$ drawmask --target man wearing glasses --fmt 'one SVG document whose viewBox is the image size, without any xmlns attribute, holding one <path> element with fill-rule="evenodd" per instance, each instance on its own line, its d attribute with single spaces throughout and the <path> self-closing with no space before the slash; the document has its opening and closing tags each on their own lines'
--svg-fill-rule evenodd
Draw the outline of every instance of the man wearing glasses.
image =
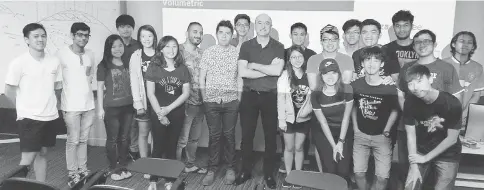
<svg viewBox="0 0 484 190">
<path fill-rule="evenodd" d="M 315 90 L 318 85 L 319 78 L 318 74 L 319 70 L 319 66 L 322 60 L 329 58 L 335 59 L 337 62 L 339 67 L 342 74 L 343 82 L 349 84 L 353 76 L 354 71 L 353 60 L 348 56 L 342 53 L 338 52 L 339 46 L 339 35 L 338 30 L 335 26 L 327 24 L 320 32 L 320 36 L 322 48 L 323 49 L 322 53 L 317 54 L 310 57 L 307 63 L 307 68 L 308 80 L 311 90 Z"/>
<path fill-rule="evenodd" d="M 89 171 L 87 167 L 87 142 L 90 129 L 93 125 L 95 114 L 95 107 L 91 84 L 93 77 L 94 69 L 94 59 L 93 52 L 85 48 L 90 39 L 90 27 L 84 23 L 80 22 L 72 23 L 71 30 L 71 36 L 73 40 L 73 44 L 65 47 L 59 50 L 56 55 L 60 59 L 63 76 L 63 89 L 61 95 L 61 108 L 67 128 L 66 155 L 66 161 L 68 173 L 68 185 L 71 187 L 79 182 L 79 180 L 88 175 Z"/>
<path fill-rule="evenodd" d="M 230 45 L 232 45 L 236 47 L 237 52 L 239 54 L 242 43 L 248 40 L 249 40 L 249 36 L 248 36 L 250 28 L 250 18 L 248 15 L 244 14 L 239 14 L 234 18 L 235 29 L 237 33 L 238 34 L 233 36 L 235 37 L 230 41 Z"/>
<path fill-rule="evenodd" d="M 356 51 L 361 48 L 360 47 L 359 38 L 360 40 L 361 26 L 361 21 L 360 21 L 356 19 L 350 19 L 343 24 L 342 28 L 344 33 L 343 36 L 343 47 L 340 48 L 340 52 L 347 55 L 351 57 L 355 51 Z"/>
</svg>

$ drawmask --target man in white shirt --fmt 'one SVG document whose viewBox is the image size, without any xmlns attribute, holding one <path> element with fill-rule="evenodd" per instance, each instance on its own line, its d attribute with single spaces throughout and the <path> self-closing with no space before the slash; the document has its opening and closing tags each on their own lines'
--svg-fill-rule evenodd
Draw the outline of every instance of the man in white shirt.
<svg viewBox="0 0 484 190">
<path fill-rule="evenodd" d="M 15 59 L 10 63 L 5 82 L 5 94 L 10 101 L 15 105 L 17 113 L 17 121 L 19 129 L 19 133 L 21 153 L 21 158 L 20 165 L 25 166 L 32 165 L 35 161 L 34 168 L 36 180 L 44 182 L 46 178 L 47 159 L 46 161 L 47 147 L 55 147 L 56 137 L 56 132 L 51 122 L 58 118 L 57 101 L 55 87 L 60 87 L 60 83 L 62 79 L 62 74 L 59 60 L 55 57 L 46 55 L 44 51 L 47 41 L 47 36 L 45 28 L 41 24 L 35 23 L 27 24 L 23 29 L 24 39 L 28 46 L 29 52 L 21 55 Z"/>
<path fill-rule="evenodd" d="M 95 116 L 94 101 L 91 85 L 93 74 L 94 57 L 91 51 L 84 48 L 88 43 L 90 36 L 90 27 L 81 22 L 72 23 L 71 30 L 71 36 L 73 40 L 73 44 L 65 47 L 59 50 L 56 56 L 60 59 L 63 76 L 63 89 L 61 95 L 61 108 L 67 128 L 66 155 L 66 161 L 68 173 L 68 185 L 71 187 L 79 182 L 83 178 L 89 174 L 87 166 L 87 142 L 90 129 L 93 125 Z"/>
</svg>

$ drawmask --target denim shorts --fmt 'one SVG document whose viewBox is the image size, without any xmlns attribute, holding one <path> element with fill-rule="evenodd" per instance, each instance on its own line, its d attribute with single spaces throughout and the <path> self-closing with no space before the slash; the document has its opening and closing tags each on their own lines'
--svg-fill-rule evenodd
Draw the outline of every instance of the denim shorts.
<svg viewBox="0 0 484 190">
<path fill-rule="evenodd" d="M 360 131 L 354 133 L 353 157 L 354 165 L 354 173 L 365 173 L 368 168 L 368 160 L 372 151 L 375 161 L 375 175 L 382 178 L 389 178 L 390 168 L 391 168 L 392 152 L 391 138 L 388 138 L 382 135 L 368 135 Z"/>
</svg>

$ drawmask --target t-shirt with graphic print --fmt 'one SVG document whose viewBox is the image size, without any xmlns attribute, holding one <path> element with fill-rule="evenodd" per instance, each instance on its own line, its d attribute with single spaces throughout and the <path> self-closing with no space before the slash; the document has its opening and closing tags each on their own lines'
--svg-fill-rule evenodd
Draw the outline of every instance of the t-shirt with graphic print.
<svg viewBox="0 0 484 190">
<path fill-rule="evenodd" d="M 418 55 L 415 51 L 413 47 L 413 43 L 407 46 L 402 46 L 398 44 L 396 40 L 395 40 L 383 46 L 382 49 L 386 56 L 385 63 L 387 66 L 387 68 L 391 70 L 391 73 L 399 73 L 400 69 L 404 64 L 415 61 L 418 59 Z"/>
<path fill-rule="evenodd" d="M 309 92 L 309 86 L 306 73 L 304 73 L 300 79 L 296 77 L 296 88 L 292 89 L 291 90 L 291 97 L 293 102 L 293 106 L 295 110 L 295 114 L 297 115 L 297 114 L 304 103 L 308 97 L 307 96 Z"/>
<path fill-rule="evenodd" d="M 436 100 L 429 104 L 425 103 L 424 101 L 414 96 L 408 97 L 405 102 L 404 109 L 404 119 L 405 125 L 414 125 L 416 132 L 416 139 L 417 151 L 422 154 L 427 154 L 438 146 L 447 136 L 448 129 L 452 129 L 459 130 L 461 127 L 461 116 L 462 110 L 460 102 L 456 97 L 447 92 L 440 91 Z M 438 156 L 435 158 L 439 160 L 450 161 L 460 161 L 461 145 L 459 138 L 457 136 L 457 143 L 454 144 Z M 436 127 L 436 130 L 432 132 L 428 132 L 428 128 L 432 126 Z"/>
<path fill-rule="evenodd" d="M 155 55 L 151 56 L 146 55 L 146 54 L 143 49 L 142 47 L 142 51 L 141 58 L 142 60 L 141 65 L 141 69 L 143 78 L 145 79 L 144 81 L 146 84 L 146 80 L 145 78 L 146 74 L 146 70 L 147 71 L 150 64 L 151 64 L 151 60 L 154 56 Z M 145 93 L 147 89 L 146 90 L 146 85 L 144 85 L 145 89 Z"/>
<path fill-rule="evenodd" d="M 202 99 L 199 84 L 200 69 L 199 66 L 203 53 L 202 49 L 201 49 L 197 47 L 195 52 L 190 52 L 185 49 L 183 44 L 180 44 L 179 46 L 181 54 L 182 55 L 185 62 L 185 66 L 188 68 L 191 75 L 190 88 L 190 95 L 186 102 L 192 105 L 201 105 L 202 103 Z"/>
<path fill-rule="evenodd" d="M 103 105 L 105 107 L 117 107 L 129 105 L 133 103 L 133 99 L 132 97 L 130 83 L 129 70 L 123 66 L 118 66 L 111 63 L 108 64 L 108 68 L 105 68 L 104 63 L 98 64 L 97 77 L 97 81 L 103 81 L 106 89 L 104 96 Z"/>
<path fill-rule="evenodd" d="M 150 64 L 146 73 L 145 80 L 155 83 L 155 95 L 160 106 L 167 106 L 174 102 L 178 97 L 182 94 L 183 84 L 190 82 L 190 74 L 188 68 L 183 64 L 181 64 L 172 71 L 168 71 L 160 66 L 156 64 Z"/>
<path fill-rule="evenodd" d="M 459 76 L 454 67 L 450 64 L 442 60 L 438 59 L 431 63 L 425 65 L 430 71 L 433 82 L 431 85 L 434 89 L 436 89 L 440 91 L 444 91 L 452 94 L 456 94 L 464 91 L 459 82 Z M 399 89 L 403 91 L 407 96 L 409 93 L 408 86 L 405 80 L 405 74 L 408 68 L 415 64 L 419 64 L 415 61 L 405 64 L 400 71 L 399 77 L 399 81 L 397 84 L 399 85 Z"/>
<path fill-rule="evenodd" d="M 363 61 L 365 61 L 361 59 L 362 53 L 365 47 L 363 48 L 361 48 L 353 53 L 352 57 L 354 64 L 355 73 L 357 74 L 357 78 L 360 78 L 365 76 L 365 71 L 363 68 Z M 389 65 L 391 64 L 384 64 L 382 68 L 380 70 L 380 75 L 385 76 L 390 76 L 391 74 L 398 73 L 399 70 L 396 70 Z M 384 54 L 386 53 L 384 52 L 383 52 Z M 386 56 L 385 54 L 384 57 Z"/>
<path fill-rule="evenodd" d="M 369 135 L 378 135 L 383 134 L 383 131 L 386 125 L 391 112 L 394 109 L 399 109 L 397 91 L 396 85 L 384 85 L 382 84 L 375 86 L 370 85 L 366 82 L 364 77 L 358 79 L 351 83 L 353 90 L 353 94 L 355 107 L 357 114 L 358 129 L 362 132 Z"/>
<path fill-rule="evenodd" d="M 329 96 L 325 94 L 320 90 L 316 91 L 311 94 L 311 99 L 313 110 L 321 110 L 326 118 L 327 122 L 333 136 L 339 136 L 342 122 L 345 110 L 346 103 L 350 103 L 353 102 L 353 90 L 351 86 L 347 84 L 343 84 L 342 89 L 337 93 L 335 95 Z"/>
</svg>

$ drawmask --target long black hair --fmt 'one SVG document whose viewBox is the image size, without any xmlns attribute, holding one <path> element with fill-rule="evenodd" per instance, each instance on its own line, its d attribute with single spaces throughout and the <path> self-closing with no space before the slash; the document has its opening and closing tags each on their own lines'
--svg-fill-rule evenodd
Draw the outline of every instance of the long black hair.
<svg viewBox="0 0 484 190">
<path fill-rule="evenodd" d="M 184 60 L 182 55 L 181 54 L 179 44 L 177 40 L 172 36 L 165 36 L 161 38 L 157 46 L 156 53 L 152 60 L 154 64 L 163 68 L 166 68 L 167 66 L 165 58 L 162 52 L 161 51 L 168 43 L 172 41 L 175 42 L 176 45 L 178 50 L 174 58 L 174 65 L 176 69 L 179 65 L 184 64 Z"/>
<path fill-rule="evenodd" d="M 144 25 L 140 27 L 138 31 L 137 37 L 137 41 L 141 43 L 141 31 L 143 30 L 151 32 L 153 36 L 152 48 L 156 51 L 157 43 L 158 41 L 156 32 L 154 28 L 150 25 Z"/>
<path fill-rule="evenodd" d="M 290 83 L 291 89 L 296 89 L 297 87 L 297 77 L 295 74 L 290 58 L 293 51 L 296 51 L 300 53 L 304 56 L 304 51 L 302 47 L 293 45 L 289 48 L 286 53 L 286 59 L 285 70 L 287 71 L 288 75 L 288 79 Z M 306 67 L 307 65 L 306 60 L 305 58 L 301 68 L 304 74 L 306 71 Z"/>
<path fill-rule="evenodd" d="M 102 66 L 106 69 L 110 69 L 109 64 L 112 64 L 113 57 L 112 53 L 112 49 L 111 51 L 113 45 L 116 40 L 120 40 L 120 41 L 124 46 L 124 43 L 122 39 L 119 35 L 115 34 L 111 34 L 113 35 L 108 36 L 105 41 L 103 57 L 101 62 Z M 123 63 L 124 66 L 127 63 Z"/>
</svg>

